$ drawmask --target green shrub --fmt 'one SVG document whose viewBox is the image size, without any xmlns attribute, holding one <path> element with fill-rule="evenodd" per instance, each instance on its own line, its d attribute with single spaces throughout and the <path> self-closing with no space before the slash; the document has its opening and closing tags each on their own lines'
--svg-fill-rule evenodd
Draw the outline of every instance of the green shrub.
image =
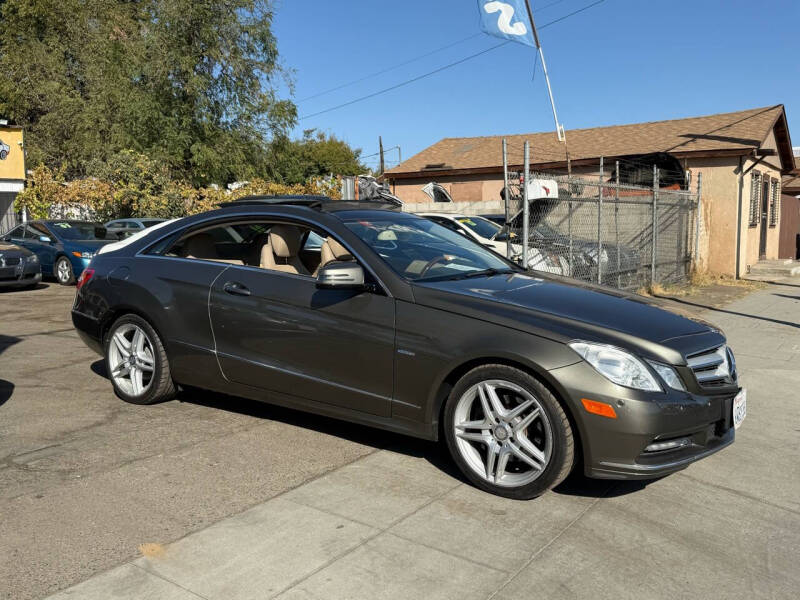
<svg viewBox="0 0 800 600">
<path fill-rule="evenodd" d="M 104 222 L 115 218 L 144 217 L 175 218 L 211 210 L 220 204 L 250 195 L 321 194 L 336 199 L 340 198 L 340 182 L 338 178 L 316 178 L 301 184 L 288 185 L 256 179 L 231 192 L 213 187 L 195 188 L 186 182 L 173 180 L 167 170 L 149 157 L 124 150 L 104 163 L 92 166 L 95 177 L 65 182 L 61 172 L 54 172 L 43 164 L 35 168 L 24 190 L 15 198 L 18 209 L 26 208 L 31 218 L 46 218 L 56 215 L 89 215 L 98 221 Z"/>
</svg>

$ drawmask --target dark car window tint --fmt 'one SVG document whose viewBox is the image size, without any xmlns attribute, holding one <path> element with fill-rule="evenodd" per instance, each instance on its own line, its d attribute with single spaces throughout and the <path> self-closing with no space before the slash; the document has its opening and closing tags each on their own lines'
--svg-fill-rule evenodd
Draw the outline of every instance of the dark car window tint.
<svg viewBox="0 0 800 600">
<path fill-rule="evenodd" d="M 34 223 L 29 225 L 29 228 L 32 228 L 36 237 L 42 236 L 46 236 L 52 238 L 52 234 L 43 224 L 39 223 Z"/>
<path fill-rule="evenodd" d="M 18 226 L 7 233 L 4 237 L 11 238 L 16 238 L 18 239 L 23 237 L 24 230 L 24 226 Z"/>
<path fill-rule="evenodd" d="M 92 240 L 106 240 L 106 230 L 103 225 L 94 223 L 75 222 L 63 221 L 58 222 L 53 222 L 51 226 L 58 236 L 66 240 L 79 240 L 83 241 Z"/>
</svg>

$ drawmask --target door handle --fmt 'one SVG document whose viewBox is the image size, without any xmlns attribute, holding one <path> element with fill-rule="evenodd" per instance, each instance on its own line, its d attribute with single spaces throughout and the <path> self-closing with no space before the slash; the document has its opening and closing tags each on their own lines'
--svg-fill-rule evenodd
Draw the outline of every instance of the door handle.
<svg viewBox="0 0 800 600">
<path fill-rule="evenodd" d="M 233 295 L 246 296 L 250 296 L 251 292 L 247 287 L 239 283 L 235 282 L 228 282 L 223 286 L 223 290 L 227 293 Z"/>
</svg>

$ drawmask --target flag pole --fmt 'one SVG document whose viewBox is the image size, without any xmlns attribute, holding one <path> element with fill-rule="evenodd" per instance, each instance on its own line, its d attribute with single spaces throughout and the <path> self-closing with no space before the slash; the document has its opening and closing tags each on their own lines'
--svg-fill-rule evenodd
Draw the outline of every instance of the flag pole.
<svg viewBox="0 0 800 600">
<path fill-rule="evenodd" d="M 564 142 L 565 147 L 568 175 L 571 174 L 571 168 L 570 159 L 564 127 L 559 122 L 551 86 L 542 47 L 538 35 L 533 16 L 533 12 L 530 4 L 530 0 L 525 0 L 525 2 L 534 39 L 542 63 L 544 75 L 554 118 L 557 136 L 559 140 Z"/>
</svg>

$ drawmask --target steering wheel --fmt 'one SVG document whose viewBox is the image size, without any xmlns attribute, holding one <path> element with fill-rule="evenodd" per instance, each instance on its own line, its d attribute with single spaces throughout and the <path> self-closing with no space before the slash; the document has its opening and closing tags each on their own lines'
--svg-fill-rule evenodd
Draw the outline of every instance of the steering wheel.
<svg viewBox="0 0 800 600">
<path fill-rule="evenodd" d="M 441 255 L 434 258 L 427 262 L 420 272 L 420 277 L 425 275 L 433 266 L 442 262 L 449 262 L 449 258 L 443 255 Z"/>
</svg>

